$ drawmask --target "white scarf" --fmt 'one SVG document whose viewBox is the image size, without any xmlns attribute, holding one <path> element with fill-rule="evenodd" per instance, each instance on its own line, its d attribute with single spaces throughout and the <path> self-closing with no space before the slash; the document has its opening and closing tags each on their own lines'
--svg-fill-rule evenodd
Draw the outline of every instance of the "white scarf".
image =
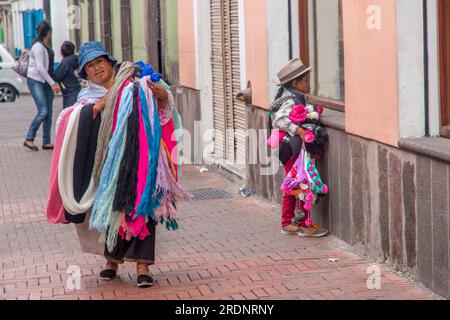
<svg viewBox="0 0 450 320">
<path fill-rule="evenodd" d="M 95 191 L 93 180 L 91 179 L 89 186 L 87 190 L 79 203 L 75 199 L 74 195 L 73 178 L 74 159 L 77 145 L 78 127 L 81 111 L 84 106 L 78 104 L 70 116 L 67 127 L 62 147 L 58 170 L 58 178 L 59 190 L 64 208 L 68 212 L 73 215 L 83 214 L 91 209 L 94 203 Z"/>
</svg>

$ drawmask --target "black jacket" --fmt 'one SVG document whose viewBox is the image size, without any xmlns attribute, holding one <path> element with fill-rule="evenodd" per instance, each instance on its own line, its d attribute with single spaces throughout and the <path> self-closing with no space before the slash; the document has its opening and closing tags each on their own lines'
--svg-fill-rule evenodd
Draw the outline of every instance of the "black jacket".
<svg viewBox="0 0 450 320">
<path fill-rule="evenodd" d="M 82 89 L 79 81 L 75 74 L 75 70 L 79 69 L 78 57 L 75 55 L 71 55 L 73 56 L 66 57 L 62 60 L 58 67 L 54 72 L 54 80 L 59 83 L 63 94 L 69 94 L 78 92 Z"/>
</svg>

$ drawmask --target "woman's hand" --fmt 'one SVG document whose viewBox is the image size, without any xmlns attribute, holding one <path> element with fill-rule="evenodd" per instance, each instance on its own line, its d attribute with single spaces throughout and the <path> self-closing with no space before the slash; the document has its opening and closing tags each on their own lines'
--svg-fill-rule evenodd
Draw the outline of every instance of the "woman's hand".
<svg viewBox="0 0 450 320">
<path fill-rule="evenodd" d="M 147 81 L 148 88 L 151 90 L 152 90 L 153 94 L 157 100 L 162 101 L 164 101 L 168 99 L 168 94 L 165 88 L 159 84 L 154 83 L 150 81 Z"/>
<path fill-rule="evenodd" d="M 52 85 L 51 86 L 51 87 L 53 91 L 55 94 L 59 94 L 61 91 L 58 85 L 56 83 Z"/>
<path fill-rule="evenodd" d="M 93 113 L 94 119 L 103 111 L 106 105 L 107 97 L 107 95 L 105 95 L 96 102 L 93 108 Z"/>
</svg>

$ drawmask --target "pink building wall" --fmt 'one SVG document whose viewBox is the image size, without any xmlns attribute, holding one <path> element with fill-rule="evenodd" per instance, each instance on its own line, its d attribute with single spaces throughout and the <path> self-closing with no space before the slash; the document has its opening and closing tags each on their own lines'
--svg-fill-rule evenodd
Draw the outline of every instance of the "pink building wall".
<svg viewBox="0 0 450 320">
<path fill-rule="evenodd" d="M 267 22 L 266 5 L 265 1 L 259 0 L 244 0 L 245 37 L 246 63 L 246 70 L 247 80 L 251 81 L 253 96 L 253 105 L 263 108 L 268 108 L 269 102 L 269 86 L 268 63 L 268 49 Z"/>
<path fill-rule="evenodd" d="M 252 83 L 253 95 L 253 104 L 259 107 L 268 108 L 269 102 L 268 49 L 266 7 L 265 2 L 260 0 L 244 0 L 244 7 L 245 31 L 245 44 L 240 44 L 245 46 L 246 54 L 246 60 L 244 65 L 246 66 L 246 79 Z M 178 16 L 179 22 L 178 26 L 179 34 L 179 52 L 180 84 L 190 88 L 198 89 L 196 54 L 197 50 L 195 40 L 195 23 L 194 0 L 178 0 Z"/>
<path fill-rule="evenodd" d="M 179 42 L 179 68 L 180 84 L 186 87 L 197 89 L 197 81 L 196 51 L 195 32 L 194 1 L 194 0 L 178 0 L 178 20 Z"/>
<path fill-rule="evenodd" d="M 344 45 L 345 65 L 345 80 L 346 94 L 345 98 L 346 110 L 345 118 L 347 132 L 391 145 L 396 146 L 399 138 L 399 115 L 397 69 L 396 13 L 396 1 L 390 0 L 343 0 Z M 369 17 L 367 10 L 370 5 L 375 5 L 380 8 L 381 16 L 381 29 L 370 30 L 367 25 Z"/>
<path fill-rule="evenodd" d="M 344 53 L 346 94 L 345 99 L 346 108 L 345 119 L 347 132 L 356 135 L 381 142 L 389 145 L 396 146 L 400 135 L 399 124 L 399 117 L 396 24 L 396 1 L 390 0 L 343 0 Z M 257 0 L 244 0 L 245 38 L 245 46 L 246 58 L 245 65 L 246 79 L 252 83 L 254 105 L 263 108 L 267 108 L 269 104 L 269 61 L 267 23 L 267 9 L 265 1 Z M 194 0 L 178 0 L 179 22 L 179 38 L 180 72 L 180 84 L 190 88 L 198 89 L 196 57 L 197 53 L 195 31 Z M 381 17 L 381 30 L 367 28 L 367 22 L 371 15 L 368 11 L 369 6 L 378 6 Z"/>
</svg>

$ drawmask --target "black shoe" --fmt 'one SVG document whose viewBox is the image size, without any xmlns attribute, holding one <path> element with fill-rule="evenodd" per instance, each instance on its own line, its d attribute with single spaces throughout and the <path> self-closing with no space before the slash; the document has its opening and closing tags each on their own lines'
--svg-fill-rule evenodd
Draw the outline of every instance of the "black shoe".
<svg viewBox="0 0 450 320">
<path fill-rule="evenodd" d="M 142 288 L 148 288 L 152 286 L 154 282 L 153 278 L 151 276 L 147 275 L 139 275 L 137 279 L 137 287 Z"/>
<path fill-rule="evenodd" d="M 34 146 L 30 146 L 29 143 L 28 145 L 26 140 L 23 145 L 25 147 L 33 151 L 39 151 L 38 147 Z"/>
<path fill-rule="evenodd" d="M 117 271 L 112 269 L 106 269 L 108 270 L 103 270 L 100 274 L 100 278 L 105 281 L 110 281 L 116 278 L 117 276 Z"/>
<path fill-rule="evenodd" d="M 54 150 L 54 145 L 50 144 L 48 145 L 43 145 L 42 148 L 44 150 Z"/>
</svg>

